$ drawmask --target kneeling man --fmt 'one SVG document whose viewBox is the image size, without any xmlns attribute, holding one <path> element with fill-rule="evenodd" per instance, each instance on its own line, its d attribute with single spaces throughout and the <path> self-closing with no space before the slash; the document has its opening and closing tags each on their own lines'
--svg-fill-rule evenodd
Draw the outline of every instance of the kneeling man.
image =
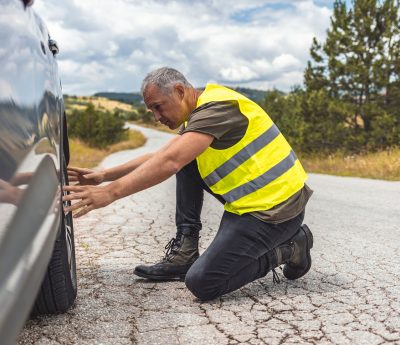
<svg viewBox="0 0 400 345">
<path fill-rule="evenodd" d="M 270 271 L 279 266 L 283 264 L 283 275 L 289 279 L 298 279 L 309 271 L 311 264 L 310 250 L 313 245 L 313 236 L 308 227 L 302 224 L 306 204 L 312 193 L 305 183 L 307 176 L 298 158 L 278 128 L 260 106 L 237 92 L 217 84 L 208 84 L 202 92 L 194 88 L 181 73 L 174 69 L 165 67 L 149 73 L 141 84 L 145 105 L 153 112 L 155 119 L 173 129 L 180 127 L 179 136 L 175 137 L 157 152 L 147 154 L 117 167 L 98 172 L 75 168 L 69 169 L 70 181 L 78 181 L 80 185 L 65 187 L 71 193 L 64 200 L 80 200 L 65 211 L 79 210 L 75 216 L 80 216 L 96 208 L 103 207 L 116 200 L 158 184 L 175 174 L 177 179 L 176 236 L 167 244 L 165 258 L 153 265 L 139 265 L 133 270 L 136 275 L 153 280 L 184 279 L 189 290 L 201 300 L 209 300 L 235 290 L 256 279 L 263 277 Z M 200 257 L 197 244 L 202 225 L 200 218 L 204 189 L 224 204 L 225 209 L 216 237 Z M 106 186 L 92 186 L 104 181 L 114 181 Z"/>
</svg>

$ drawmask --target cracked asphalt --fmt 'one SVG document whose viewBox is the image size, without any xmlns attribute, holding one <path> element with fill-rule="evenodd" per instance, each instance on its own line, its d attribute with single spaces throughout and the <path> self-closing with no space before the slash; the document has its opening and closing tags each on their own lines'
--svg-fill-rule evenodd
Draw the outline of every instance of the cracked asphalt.
<svg viewBox="0 0 400 345">
<path fill-rule="evenodd" d="M 287 281 L 280 272 L 281 284 L 273 285 L 271 274 L 235 292 L 210 302 L 202 303 L 195 299 L 180 281 L 153 283 L 132 275 L 133 266 L 142 263 L 153 263 L 163 256 L 164 246 L 174 234 L 175 178 L 171 179 L 155 187 L 118 201 L 104 209 L 94 211 L 75 222 L 75 233 L 79 291 L 75 306 L 64 315 L 44 316 L 28 321 L 18 340 L 18 344 L 152 344 L 352 344 L 400 344 L 400 239 L 400 183 L 374 180 L 310 174 L 309 185 L 315 190 L 307 208 L 305 221 L 314 233 L 313 264 L 309 274 L 296 281 Z M 211 241 L 218 227 L 223 208 L 219 203 L 207 194 L 202 215 L 203 227 L 200 242 L 203 251 Z M 113 166 L 149 150 L 154 150 L 169 138 L 169 134 L 140 128 L 149 139 L 146 145 L 140 149 L 113 154 L 103 161 L 102 167 Z"/>
</svg>

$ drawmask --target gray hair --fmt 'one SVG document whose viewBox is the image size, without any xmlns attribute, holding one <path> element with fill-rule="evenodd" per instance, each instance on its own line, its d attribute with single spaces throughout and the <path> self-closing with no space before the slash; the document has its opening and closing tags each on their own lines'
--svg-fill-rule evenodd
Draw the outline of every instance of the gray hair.
<svg viewBox="0 0 400 345">
<path fill-rule="evenodd" d="M 181 84 L 186 87 L 193 88 L 193 87 L 187 80 L 183 74 L 175 69 L 168 67 L 162 67 L 151 72 L 147 74 L 142 83 L 141 88 L 141 92 L 143 96 L 143 94 L 149 84 L 156 85 L 164 94 L 169 94 L 171 90 L 171 87 L 177 84 Z"/>
</svg>

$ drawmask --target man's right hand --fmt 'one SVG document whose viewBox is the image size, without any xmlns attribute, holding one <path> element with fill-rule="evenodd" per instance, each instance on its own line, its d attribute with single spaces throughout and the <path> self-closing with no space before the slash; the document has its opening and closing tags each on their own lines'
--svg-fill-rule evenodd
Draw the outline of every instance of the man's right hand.
<svg viewBox="0 0 400 345">
<path fill-rule="evenodd" d="M 80 185 L 97 185 L 105 181 L 105 177 L 104 172 L 97 172 L 91 169 L 82 168 L 74 167 L 68 167 L 68 178 L 70 183 L 73 182 L 78 182 L 75 184 Z"/>
</svg>

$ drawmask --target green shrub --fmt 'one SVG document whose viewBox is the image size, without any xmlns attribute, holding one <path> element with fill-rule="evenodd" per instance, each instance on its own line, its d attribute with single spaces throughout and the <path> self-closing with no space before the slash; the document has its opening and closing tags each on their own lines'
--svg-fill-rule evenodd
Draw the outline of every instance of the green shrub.
<svg viewBox="0 0 400 345">
<path fill-rule="evenodd" d="M 128 138 L 128 134 L 127 129 L 124 128 L 125 121 L 119 114 L 117 110 L 114 114 L 108 111 L 102 111 L 96 110 L 93 104 L 89 103 L 84 111 L 74 110 L 68 117 L 68 126 L 71 137 L 79 138 L 90 146 L 100 148 L 104 148 L 107 146 L 126 139 Z"/>
<path fill-rule="evenodd" d="M 140 118 L 139 117 L 138 113 L 134 111 L 130 111 L 120 110 L 118 115 L 126 121 L 136 121 Z"/>
<path fill-rule="evenodd" d="M 151 111 L 148 111 L 146 107 L 142 105 L 141 105 L 137 108 L 139 119 L 146 123 L 150 123 L 154 122 L 154 117 Z"/>
</svg>

